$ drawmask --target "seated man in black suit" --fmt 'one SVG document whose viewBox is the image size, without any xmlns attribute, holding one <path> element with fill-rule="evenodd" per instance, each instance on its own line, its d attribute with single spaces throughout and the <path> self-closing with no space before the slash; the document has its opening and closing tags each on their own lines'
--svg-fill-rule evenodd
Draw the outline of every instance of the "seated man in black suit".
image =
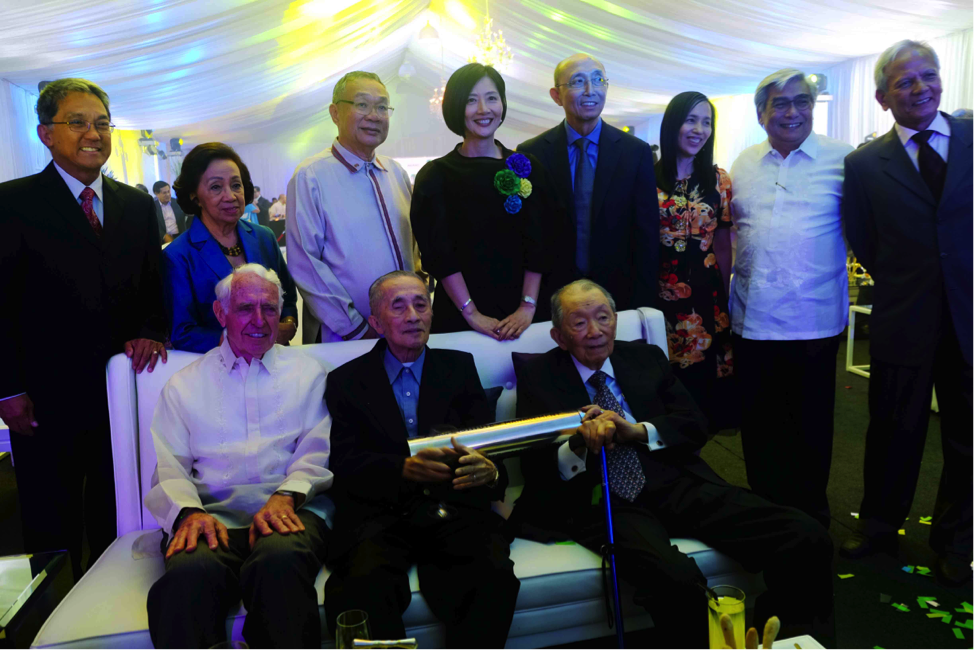
<svg viewBox="0 0 974 650">
<path fill-rule="evenodd" d="M 502 499 L 508 481 L 502 465 L 454 441 L 454 448 L 424 450 L 410 457 L 407 439 L 431 434 L 433 427 L 463 429 L 491 423 L 494 418 L 470 353 L 426 348 L 433 313 L 426 283 L 417 274 L 396 270 L 379 278 L 369 290 L 370 325 L 383 337 L 371 351 L 331 372 L 324 396 L 333 419 L 331 467 L 335 469 L 336 522 L 330 556 L 335 569 L 324 587 L 327 622 L 333 632 L 337 615 L 351 609 L 366 610 L 373 639 L 397 639 L 406 635 L 401 615 L 410 604 L 409 567 L 417 562 L 422 592 L 431 610 L 446 625 L 446 648 L 504 647 L 519 588 L 502 530 L 503 521 L 490 510 L 490 501 Z"/>
<path fill-rule="evenodd" d="M 775 505 L 741 488 L 729 485 L 695 454 L 707 441 L 706 419 L 671 370 L 662 350 L 653 345 L 615 341 L 616 317 L 614 301 L 602 287 L 585 279 L 565 286 L 552 297 L 553 328 L 550 333 L 559 347 L 522 365 L 518 378 L 517 417 L 530 417 L 576 409 L 587 410 L 577 436 L 557 449 L 544 449 L 521 457 L 525 486 L 509 521 L 517 535 L 543 541 L 571 538 L 596 551 L 605 543 L 600 451 L 606 449 L 612 502 L 617 564 L 622 581 L 635 585 L 635 600 L 652 614 L 662 647 L 707 647 L 705 578 L 693 560 L 671 545 L 670 537 L 695 537 L 734 558 L 750 571 L 762 571 L 769 591 L 759 599 L 754 620 L 760 630 L 771 613 L 763 608 L 770 603 L 783 625 L 782 637 L 809 632 L 827 647 L 835 641 L 832 629 L 832 544 L 825 528 L 797 509 Z"/>
<path fill-rule="evenodd" d="M 155 210 L 159 228 L 160 238 L 163 243 L 170 242 L 187 229 L 186 215 L 179 206 L 177 202 L 172 200 L 170 185 L 164 181 L 160 180 L 153 183 L 153 192 L 156 197 Z"/>
</svg>

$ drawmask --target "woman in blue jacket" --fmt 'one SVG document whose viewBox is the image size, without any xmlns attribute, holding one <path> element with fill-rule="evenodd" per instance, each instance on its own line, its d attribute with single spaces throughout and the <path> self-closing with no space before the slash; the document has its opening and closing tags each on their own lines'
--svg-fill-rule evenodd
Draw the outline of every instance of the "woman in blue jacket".
<svg viewBox="0 0 974 650">
<path fill-rule="evenodd" d="M 241 219 L 246 205 L 252 202 L 254 190 L 249 171 L 236 152 L 226 144 L 215 142 L 197 145 L 185 157 L 180 174 L 173 185 L 180 206 L 186 214 L 196 214 L 191 227 L 163 250 L 163 278 L 167 308 L 171 325 L 171 341 L 174 349 L 204 353 L 220 344 L 223 331 L 213 311 L 216 284 L 238 266 L 248 263 L 258 263 L 277 272 L 285 291 L 277 343 L 286 344 L 294 337 L 297 328 L 296 289 L 273 233 L 270 229 Z"/>
</svg>

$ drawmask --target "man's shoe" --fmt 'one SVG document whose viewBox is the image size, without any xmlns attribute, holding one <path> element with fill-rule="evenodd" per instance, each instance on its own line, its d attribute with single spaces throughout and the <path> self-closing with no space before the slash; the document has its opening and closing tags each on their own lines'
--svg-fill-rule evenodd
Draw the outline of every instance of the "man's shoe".
<svg viewBox="0 0 974 650">
<path fill-rule="evenodd" d="M 859 532 L 855 532 L 840 547 L 839 552 L 842 557 L 849 559 L 859 559 L 880 552 L 893 550 L 896 542 L 895 537 L 888 535 L 867 536 Z"/>
<path fill-rule="evenodd" d="M 956 587 L 971 582 L 972 576 L 972 572 L 970 564 L 962 559 L 955 558 L 949 555 L 939 555 L 935 567 L 936 574 L 939 581 L 943 584 L 950 587 Z"/>
</svg>

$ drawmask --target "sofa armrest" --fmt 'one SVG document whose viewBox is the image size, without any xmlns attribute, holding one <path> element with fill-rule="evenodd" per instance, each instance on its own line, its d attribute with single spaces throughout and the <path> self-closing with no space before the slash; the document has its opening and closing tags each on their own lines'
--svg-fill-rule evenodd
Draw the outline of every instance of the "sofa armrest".
<svg viewBox="0 0 974 650">
<path fill-rule="evenodd" d="M 668 359 L 668 346 L 665 320 L 661 311 L 647 307 L 640 307 L 638 310 L 642 328 L 643 338 L 649 343 L 656 345 L 661 348 Z"/>
<path fill-rule="evenodd" d="M 109 360 L 106 369 L 109 415 L 111 432 L 117 515 L 117 535 L 121 536 L 142 528 L 139 450 L 139 434 L 136 389 L 136 376 L 131 366 L 131 360 L 123 354 L 117 354 Z"/>
</svg>

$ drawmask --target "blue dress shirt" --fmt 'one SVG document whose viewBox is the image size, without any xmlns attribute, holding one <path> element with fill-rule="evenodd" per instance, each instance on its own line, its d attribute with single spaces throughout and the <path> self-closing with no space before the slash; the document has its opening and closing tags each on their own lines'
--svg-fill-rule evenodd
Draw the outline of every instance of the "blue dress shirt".
<svg viewBox="0 0 974 650">
<path fill-rule="evenodd" d="M 401 363 L 387 347 L 384 357 L 384 366 L 405 425 L 409 440 L 418 436 L 418 417 L 417 412 L 420 386 L 425 355 L 425 348 L 416 361 L 409 363 Z"/>
<path fill-rule="evenodd" d="M 213 311 L 216 284 L 234 270 L 200 217 L 195 218 L 189 228 L 162 251 L 162 278 L 167 311 L 171 328 L 170 339 L 175 349 L 203 353 L 217 346 L 223 330 Z M 274 234 L 269 228 L 250 223 L 242 219 L 237 224 L 237 234 L 248 263 L 257 263 L 276 272 L 282 283 L 284 299 L 281 317 L 290 316 L 297 318 L 297 292 Z"/>
<path fill-rule="evenodd" d="M 80 207 L 82 203 L 80 195 L 85 188 L 90 187 L 95 193 L 93 200 L 93 209 L 99 222 L 104 226 L 103 178 L 100 173 L 98 177 L 90 186 L 86 185 L 66 172 L 54 161 L 54 167 L 65 182 Z"/>
<path fill-rule="evenodd" d="M 569 167 L 571 175 L 573 192 L 576 167 L 579 153 L 577 148 L 573 143 L 582 136 L 570 126 L 566 120 L 564 124 L 566 129 L 568 145 L 568 153 Z M 587 155 L 594 170 L 597 165 L 599 142 L 602 124 L 601 117 L 596 126 L 591 133 L 584 137 L 589 138 L 589 143 L 587 147 Z"/>
</svg>

